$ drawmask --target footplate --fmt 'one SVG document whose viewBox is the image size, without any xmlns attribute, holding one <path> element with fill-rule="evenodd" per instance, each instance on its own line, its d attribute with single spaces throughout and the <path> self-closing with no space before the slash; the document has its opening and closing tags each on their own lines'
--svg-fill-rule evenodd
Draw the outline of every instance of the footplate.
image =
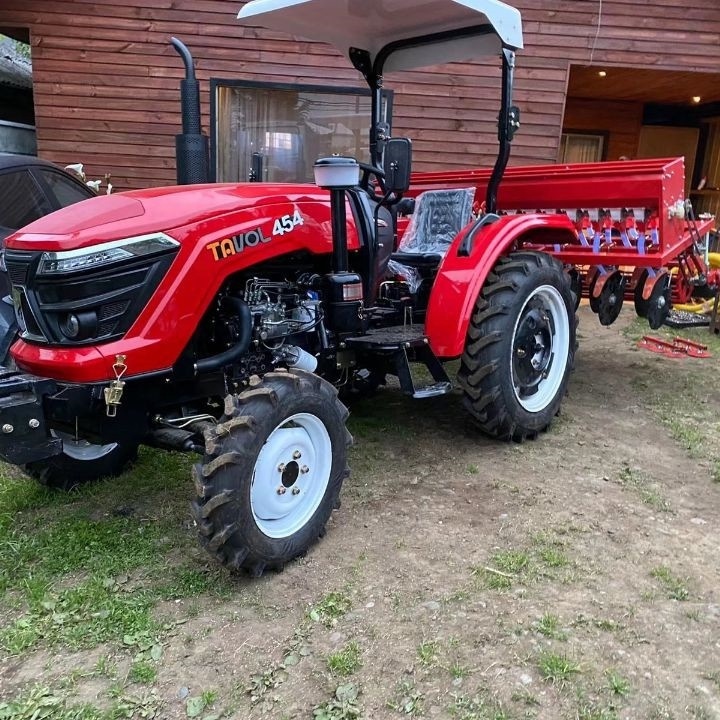
<svg viewBox="0 0 720 720">
<path fill-rule="evenodd" d="M 59 454 L 62 450 L 62 440 L 49 436 L 43 408 L 43 397 L 56 391 L 56 383 L 52 380 L 38 377 L 2 368 L 0 372 L 0 458 L 12 464 L 19 465 L 47 458 Z"/>
<path fill-rule="evenodd" d="M 419 327 L 405 325 L 371 329 L 366 335 L 346 339 L 346 346 L 369 353 L 376 353 L 392 357 L 395 373 L 399 380 L 402 390 L 416 399 L 422 399 L 447 394 L 452 390 L 452 384 L 442 365 L 430 347 L 428 339 Z M 411 361 L 425 365 L 435 382 L 422 387 L 416 387 L 410 368 Z"/>
</svg>

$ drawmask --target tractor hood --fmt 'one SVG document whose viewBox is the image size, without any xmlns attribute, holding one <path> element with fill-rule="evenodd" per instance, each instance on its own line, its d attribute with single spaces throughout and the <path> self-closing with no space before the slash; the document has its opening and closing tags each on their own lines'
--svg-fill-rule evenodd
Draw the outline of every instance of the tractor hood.
<svg viewBox="0 0 720 720">
<path fill-rule="evenodd" d="M 498 54 L 503 46 L 513 49 L 522 48 L 521 16 L 517 10 L 497 0 L 250 0 L 239 12 L 238 18 L 245 22 L 331 44 L 348 57 L 351 48 L 368 51 L 372 64 L 380 60 L 378 70 L 404 70 L 457 61 L 466 61 L 479 56 Z"/>
<path fill-rule="evenodd" d="M 28 225 L 7 239 L 7 248 L 21 250 L 72 250 L 91 246 L 100 243 L 157 232 L 172 233 L 173 229 L 217 219 L 225 214 L 248 208 L 257 208 L 281 202 L 317 202 L 329 204 L 329 193 L 312 185 L 244 183 L 179 186 L 133 191 L 107 196 L 100 196 L 63 208 Z"/>
</svg>

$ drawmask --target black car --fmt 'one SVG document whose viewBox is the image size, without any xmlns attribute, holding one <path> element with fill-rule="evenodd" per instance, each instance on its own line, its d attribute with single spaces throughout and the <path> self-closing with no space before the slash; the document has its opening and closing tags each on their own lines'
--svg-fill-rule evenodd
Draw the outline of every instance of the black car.
<svg viewBox="0 0 720 720">
<path fill-rule="evenodd" d="M 0 153 L 0 248 L 4 247 L 4 239 L 20 228 L 58 209 L 95 196 L 94 192 L 76 177 L 49 162 L 30 156 Z M 8 349 L 15 337 L 16 329 L 14 311 L 9 297 L 10 285 L 3 263 L 0 258 L 0 365 L 6 360 Z"/>
<path fill-rule="evenodd" d="M 65 206 L 93 197 L 95 193 L 82 182 L 69 173 L 49 162 L 41 160 L 35 157 L 0 153 L 0 243 L 10 234 L 39 218 Z"/>
</svg>

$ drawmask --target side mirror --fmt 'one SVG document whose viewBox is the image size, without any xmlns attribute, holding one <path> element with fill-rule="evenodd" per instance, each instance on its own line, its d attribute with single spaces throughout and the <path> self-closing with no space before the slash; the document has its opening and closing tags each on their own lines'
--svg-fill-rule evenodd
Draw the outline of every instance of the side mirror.
<svg viewBox="0 0 720 720">
<path fill-rule="evenodd" d="M 386 192 L 392 192 L 398 194 L 405 192 L 410 186 L 410 181 L 412 158 L 412 144 L 408 138 L 390 138 L 386 143 L 384 153 L 384 170 L 385 174 L 384 183 Z"/>
</svg>

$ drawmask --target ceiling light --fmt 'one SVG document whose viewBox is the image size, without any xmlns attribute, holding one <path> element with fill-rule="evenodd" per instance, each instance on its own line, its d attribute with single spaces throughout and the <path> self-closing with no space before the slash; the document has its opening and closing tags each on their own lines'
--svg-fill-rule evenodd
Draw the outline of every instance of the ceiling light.
<svg viewBox="0 0 720 720">
<path fill-rule="evenodd" d="M 607 72 L 603 70 L 602 70 L 598 72 L 598 76 L 602 78 L 606 77 L 607 76 Z"/>
<path fill-rule="evenodd" d="M 702 99 L 701 96 L 693 96 L 692 98 L 692 102 L 695 104 L 699 104 L 700 103 Z"/>
</svg>

